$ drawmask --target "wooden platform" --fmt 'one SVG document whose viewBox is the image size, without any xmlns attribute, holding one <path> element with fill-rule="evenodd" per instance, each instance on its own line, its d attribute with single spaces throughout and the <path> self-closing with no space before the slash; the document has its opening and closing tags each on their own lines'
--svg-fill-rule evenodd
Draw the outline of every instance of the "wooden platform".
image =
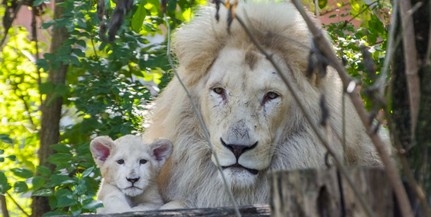
<svg viewBox="0 0 431 217">
<path fill-rule="evenodd" d="M 186 216 L 190 216 L 215 217 L 237 217 L 236 213 L 233 207 L 219 207 L 217 208 L 209 208 L 189 209 L 167 210 L 142 211 L 140 212 L 132 212 L 116 214 L 87 214 L 81 216 L 90 217 L 136 217 L 140 216 L 151 217 L 173 217 Z M 240 207 L 241 216 L 246 217 L 267 217 L 271 216 L 271 213 L 269 205 L 255 205 L 253 206 L 246 206 Z"/>
</svg>

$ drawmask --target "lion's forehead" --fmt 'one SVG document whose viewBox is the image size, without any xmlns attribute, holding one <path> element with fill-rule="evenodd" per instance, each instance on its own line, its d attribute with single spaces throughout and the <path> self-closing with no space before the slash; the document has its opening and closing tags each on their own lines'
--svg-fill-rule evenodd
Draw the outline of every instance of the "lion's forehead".
<svg viewBox="0 0 431 217">
<path fill-rule="evenodd" d="M 261 54 L 256 51 L 251 51 L 246 49 L 236 48 L 225 48 L 220 51 L 219 55 L 210 70 L 207 86 L 212 87 L 218 84 L 235 92 L 240 94 L 243 97 L 248 98 L 245 96 L 256 96 L 256 92 L 262 92 L 274 89 L 281 92 L 287 91 L 287 89 L 280 77 L 270 62 Z M 280 60 L 280 57 L 275 59 Z"/>
</svg>

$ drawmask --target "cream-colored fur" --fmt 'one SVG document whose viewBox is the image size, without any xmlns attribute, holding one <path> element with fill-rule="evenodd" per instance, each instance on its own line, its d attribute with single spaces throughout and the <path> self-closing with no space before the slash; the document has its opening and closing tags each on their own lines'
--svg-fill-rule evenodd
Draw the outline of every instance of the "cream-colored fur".
<svg viewBox="0 0 431 217">
<path fill-rule="evenodd" d="M 173 40 L 173 51 L 178 59 L 178 73 L 185 83 L 208 129 L 211 143 L 220 163 L 228 184 L 238 204 L 243 205 L 269 202 L 268 172 L 276 170 L 320 167 L 325 164 L 325 149 L 322 145 L 274 68 L 264 56 L 257 50 L 238 23 L 234 19 L 229 34 L 226 20 L 228 12 L 222 5 L 220 9 L 220 22 L 215 20 L 216 11 L 214 6 L 210 5 L 199 10 L 194 20 L 180 28 L 175 34 Z M 192 103 L 175 77 L 156 101 L 151 125 L 144 134 L 144 138 L 151 139 L 165 136 L 176 144 L 172 156 L 165 165 L 159 177 L 163 197 L 169 201 L 181 201 L 188 207 L 208 207 L 232 205 L 217 169 L 216 160 L 206 139 L 205 134 L 192 107 Z M 342 131 L 342 86 L 338 75 L 330 68 L 324 77 L 305 75 L 312 38 L 302 18 L 291 3 L 246 2 L 239 2 L 236 14 L 242 18 L 259 42 L 273 57 L 285 76 L 295 84 L 296 91 L 316 125 L 320 122 L 321 114 L 319 103 L 320 96 L 324 92 L 330 111 L 330 123 L 340 136 Z M 330 134 L 332 149 L 349 165 L 380 165 L 380 161 L 365 132 L 350 102 L 346 99 L 346 138 L 345 151 L 335 133 Z"/>
<path fill-rule="evenodd" d="M 158 190 L 156 179 L 160 169 L 172 151 L 172 145 L 170 141 L 166 140 L 159 140 L 150 144 L 144 144 L 142 140 L 141 136 L 131 135 L 126 135 L 114 141 L 109 136 L 99 136 L 92 140 L 90 144 L 90 149 L 97 166 L 100 168 L 103 179 L 97 196 L 103 203 L 104 207 L 97 210 L 98 213 L 118 213 L 131 211 L 150 210 L 157 209 L 163 205 L 163 201 Z"/>
</svg>

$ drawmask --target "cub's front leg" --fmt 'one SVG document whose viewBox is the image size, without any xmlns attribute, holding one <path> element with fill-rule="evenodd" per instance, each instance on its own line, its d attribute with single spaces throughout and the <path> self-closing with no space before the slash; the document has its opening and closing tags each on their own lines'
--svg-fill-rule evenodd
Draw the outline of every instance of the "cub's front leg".
<svg viewBox="0 0 431 217">
<path fill-rule="evenodd" d="M 98 199 L 102 201 L 104 207 L 102 208 L 97 209 L 97 213 L 119 213 L 133 211 L 133 210 L 130 205 L 128 199 L 123 192 L 120 191 L 117 187 L 110 185 L 104 185 L 106 186 L 102 186 L 98 195 Z"/>
</svg>

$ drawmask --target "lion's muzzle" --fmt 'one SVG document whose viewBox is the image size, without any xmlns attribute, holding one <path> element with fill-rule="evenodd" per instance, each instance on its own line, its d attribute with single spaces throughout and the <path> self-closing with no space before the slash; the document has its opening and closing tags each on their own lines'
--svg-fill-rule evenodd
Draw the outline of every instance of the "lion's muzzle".
<svg viewBox="0 0 431 217">
<path fill-rule="evenodd" d="M 220 138 L 221 144 L 233 153 L 235 157 L 235 164 L 234 164 L 227 166 L 222 166 L 222 169 L 229 169 L 227 168 L 234 170 L 246 170 L 252 174 L 254 175 L 258 174 L 259 170 L 249 168 L 242 165 L 238 163 L 238 161 L 241 155 L 246 152 L 253 149 L 257 146 L 258 142 L 257 141 L 254 143 L 250 145 L 238 144 L 231 144 L 227 143 L 222 139 L 224 138 Z"/>
<path fill-rule="evenodd" d="M 241 155 L 245 152 L 253 149 L 257 146 L 258 142 L 257 141 L 253 144 L 252 145 L 236 144 L 226 144 L 226 142 L 222 139 L 224 138 L 220 138 L 222 145 L 229 149 L 234 155 L 236 157 L 237 161 Z"/>
</svg>

